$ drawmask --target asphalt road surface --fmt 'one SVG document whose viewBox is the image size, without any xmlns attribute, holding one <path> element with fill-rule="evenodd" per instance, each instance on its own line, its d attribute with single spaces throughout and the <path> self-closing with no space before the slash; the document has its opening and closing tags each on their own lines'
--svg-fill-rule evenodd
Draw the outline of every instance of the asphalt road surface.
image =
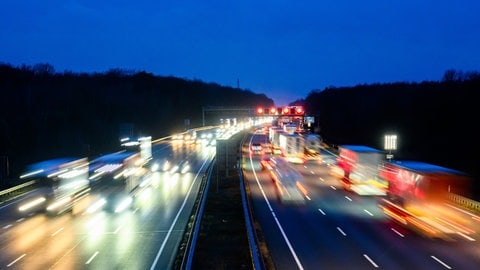
<svg viewBox="0 0 480 270">
<path fill-rule="evenodd" d="M 17 211 L 18 205 L 25 197 L 18 198 L 0 205 L 0 269 L 158 269 L 169 269 L 173 265 L 179 244 L 183 236 L 203 173 L 214 154 L 214 147 L 176 145 L 168 141 L 155 146 L 152 150 L 154 159 L 162 160 L 168 159 L 174 164 L 186 160 L 190 160 L 191 168 L 187 173 L 160 171 L 152 174 L 152 184 L 136 202 L 135 206 L 128 211 L 116 214 L 105 211 L 86 212 L 87 206 L 99 194 L 94 191 L 75 206 L 73 213 L 67 213 L 57 216 L 48 216 L 43 213 L 31 213 L 23 216 Z"/>
<path fill-rule="evenodd" d="M 378 206 L 379 196 L 363 196 L 343 190 L 340 181 L 329 174 L 329 165 L 313 159 L 305 164 L 292 164 L 303 176 L 307 191 L 304 205 L 284 205 L 278 199 L 278 191 L 269 174 L 261 169 L 259 155 L 247 156 L 242 160 L 246 179 L 250 187 L 250 198 L 253 203 L 255 219 L 259 222 L 276 269 L 451 269 L 477 269 L 480 265 L 480 238 L 478 226 L 474 226 L 475 231 L 465 238 L 460 234 L 452 241 L 426 238 L 391 221 Z M 471 215 L 457 210 L 457 215 Z M 475 220 L 479 217 L 469 216 Z"/>
</svg>

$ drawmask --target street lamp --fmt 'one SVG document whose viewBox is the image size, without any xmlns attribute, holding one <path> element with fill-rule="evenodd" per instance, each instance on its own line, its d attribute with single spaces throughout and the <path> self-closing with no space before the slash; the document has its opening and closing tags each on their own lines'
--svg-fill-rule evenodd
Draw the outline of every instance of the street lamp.
<svg viewBox="0 0 480 270">
<path fill-rule="evenodd" d="M 388 134 L 390 135 L 385 135 L 385 144 L 384 149 L 388 151 L 388 153 L 386 157 L 389 160 L 393 159 L 393 156 L 392 151 L 397 149 L 397 135 L 395 134 Z"/>
</svg>

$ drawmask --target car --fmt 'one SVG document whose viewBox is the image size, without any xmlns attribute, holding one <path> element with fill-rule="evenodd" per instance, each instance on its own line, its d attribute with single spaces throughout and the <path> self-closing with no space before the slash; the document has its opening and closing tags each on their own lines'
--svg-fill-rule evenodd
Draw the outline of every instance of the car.
<svg viewBox="0 0 480 270">
<path fill-rule="evenodd" d="M 152 163 L 151 167 L 151 171 L 153 172 L 158 171 L 160 170 L 165 172 L 166 171 L 170 170 L 171 166 L 171 164 L 169 160 L 165 159 L 163 160 L 156 160 L 156 161 Z"/>
<path fill-rule="evenodd" d="M 259 143 L 252 143 L 250 146 L 250 153 L 254 155 L 261 155 L 263 152 L 263 148 L 261 144 Z"/>
<path fill-rule="evenodd" d="M 265 154 L 272 154 L 273 152 L 272 148 L 273 148 L 272 144 L 270 142 L 266 142 L 262 144 L 262 149 Z"/>
<path fill-rule="evenodd" d="M 173 165 L 169 171 L 170 174 L 181 173 L 179 174 L 184 174 L 190 171 L 190 163 L 188 160 L 184 160 L 177 164 Z"/>
<path fill-rule="evenodd" d="M 179 170 L 181 174 L 184 174 L 190 171 L 190 162 L 188 160 L 184 160 L 186 161 L 181 162 L 179 166 Z"/>
<path fill-rule="evenodd" d="M 265 157 L 261 159 L 260 164 L 262 168 L 262 170 L 271 170 L 273 169 L 273 165 L 272 161 L 269 157 Z"/>
</svg>

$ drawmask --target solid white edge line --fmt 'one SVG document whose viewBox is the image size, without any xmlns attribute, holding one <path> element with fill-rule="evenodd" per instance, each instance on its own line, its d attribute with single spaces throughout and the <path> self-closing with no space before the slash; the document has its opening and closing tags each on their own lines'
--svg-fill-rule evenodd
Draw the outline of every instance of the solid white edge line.
<svg viewBox="0 0 480 270">
<path fill-rule="evenodd" d="M 52 236 L 52 237 L 56 235 L 65 229 L 63 227 L 59 229 L 50 235 Z"/>
<path fill-rule="evenodd" d="M 258 179 L 258 177 L 255 170 L 252 170 L 253 174 L 258 185 L 260 189 L 268 208 L 269 208 L 270 212 L 272 215 L 288 247 L 299 269 L 303 270 L 304 269 L 299 259 L 283 229 L 273 210 L 263 189 Z M 250 164 L 252 168 L 254 167 L 252 158 L 250 156 Z M 250 142 L 250 144 L 252 140 L 251 138 Z"/>
<path fill-rule="evenodd" d="M 404 235 L 395 229 L 393 228 L 391 228 L 391 230 L 401 237 L 402 237 L 403 239 Z"/>
<path fill-rule="evenodd" d="M 362 255 L 376 268 L 380 267 L 368 256 L 369 255 L 364 254 Z"/>
<path fill-rule="evenodd" d="M 448 269 L 452 269 L 451 267 L 439 259 L 433 255 L 430 256 L 430 257 L 442 265 L 446 268 Z"/>
<path fill-rule="evenodd" d="M 24 254 L 20 256 L 16 259 L 7 265 L 7 267 L 10 267 L 11 266 L 21 259 L 27 255 L 25 254 Z"/>
<path fill-rule="evenodd" d="M 121 225 L 117 227 L 117 229 L 112 233 L 115 234 L 116 234 L 123 228 L 124 224 L 121 224 Z"/>
<path fill-rule="evenodd" d="M 205 160 L 201 167 L 196 174 L 194 179 L 193 180 L 188 191 L 188 192 L 184 198 L 183 202 L 174 219 L 169 229 L 168 230 L 167 234 L 164 239 L 160 248 L 157 253 L 155 258 L 150 268 L 150 270 L 152 270 L 156 269 L 156 265 L 165 247 L 167 242 L 180 215 L 184 208 L 189 197 L 194 184 L 196 181 L 200 173 L 207 162 L 209 160 Z"/>
<path fill-rule="evenodd" d="M 467 239 L 468 240 L 474 242 L 472 241 L 476 241 L 477 240 L 463 233 L 459 232 L 456 233 Z"/>
<path fill-rule="evenodd" d="M 89 260 L 86 261 L 85 264 L 90 264 L 93 260 L 99 253 L 97 250 L 89 259 Z"/>
<path fill-rule="evenodd" d="M 366 209 L 364 209 L 365 212 L 371 216 L 374 216 L 371 212 Z"/>
</svg>

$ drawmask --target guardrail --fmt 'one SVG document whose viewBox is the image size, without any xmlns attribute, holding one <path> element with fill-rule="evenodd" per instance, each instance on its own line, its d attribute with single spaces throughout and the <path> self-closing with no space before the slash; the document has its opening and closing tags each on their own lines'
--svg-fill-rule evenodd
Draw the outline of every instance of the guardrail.
<svg viewBox="0 0 480 270">
<path fill-rule="evenodd" d="M 261 254 L 259 241 L 256 232 L 255 228 L 253 224 L 253 218 L 251 209 L 244 181 L 243 173 L 243 169 L 241 164 L 237 164 L 238 172 L 239 170 L 240 181 L 239 181 L 242 199 L 242 202 L 245 219 L 248 239 L 250 247 L 250 251 L 252 258 L 252 264 L 255 269 L 266 269 L 263 259 Z M 240 147 L 242 148 L 245 141 L 246 137 L 244 137 L 241 142 Z M 240 160 L 242 160 L 243 151 L 241 149 L 240 154 Z"/>
<path fill-rule="evenodd" d="M 36 180 L 32 180 L 27 182 L 26 182 L 10 188 L 0 191 L 0 203 L 4 203 L 3 202 L 20 195 L 25 193 L 31 190 L 33 186 L 36 182 Z"/>
<path fill-rule="evenodd" d="M 186 231 L 185 234 L 187 238 L 184 244 L 184 254 L 178 254 L 182 257 L 179 268 L 176 267 L 176 269 L 191 269 L 194 256 L 194 252 L 200 229 L 200 227 L 207 198 L 207 194 L 209 189 L 211 177 L 214 170 L 212 169 L 215 162 L 215 158 L 213 158 L 210 164 L 207 169 L 207 173 L 203 176 L 208 178 L 207 179 L 202 186 L 199 191 L 201 194 L 198 199 L 201 203 L 196 202 L 196 205 L 193 210 L 190 219 L 192 219 L 189 223 L 193 223 L 193 226 L 190 226 L 190 230 Z"/>
<path fill-rule="evenodd" d="M 463 208 L 471 212 L 476 214 L 480 214 L 480 202 L 454 193 L 448 193 L 447 197 L 450 202 L 454 203 L 454 204 Z M 324 143 L 325 150 L 331 154 L 336 156 L 337 154 L 334 153 L 335 149 L 334 148 L 332 152 L 332 147 L 328 146 Z"/>
<path fill-rule="evenodd" d="M 240 187 L 241 191 L 243 208 L 244 212 L 245 219 L 248 239 L 250 247 L 250 251 L 252 258 L 252 264 L 255 269 L 266 269 L 261 254 L 259 241 L 256 232 L 255 227 L 253 224 L 253 220 L 251 208 L 247 196 L 243 179 L 243 175 L 242 168 L 239 167 L 240 181 Z"/>
<path fill-rule="evenodd" d="M 448 199 L 455 204 L 477 214 L 480 214 L 480 202 L 467 198 L 457 194 L 451 193 L 448 194 Z"/>
<path fill-rule="evenodd" d="M 192 211 L 191 219 L 193 224 L 190 228 L 190 230 L 185 233 L 187 239 L 185 241 L 180 250 L 184 249 L 183 257 L 179 267 L 175 267 L 175 269 L 191 269 L 194 257 L 195 249 L 199 233 L 206 202 L 207 198 L 207 194 L 210 186 L 211 178 L 213 172 L 212 168 L 215 158 L 207 170 L 209 170 L 207 179 L 203 188 L 201 189 L 202 193 L 199 197 L 200 202 L 195 210 Z M 245 218 L 251 257 L 252 257 L 252 268 L 260 270 L 265 268 L 260 252 L 258 237 L 252 221 L 253 219 L 251 212 L 243 179 L 243 173 L 240 164 L 237 164 L 240 178 L 239 182 L 241 193 L 243 209 Z M 245 138 L 241 140 L 241 145 L 243 145 Z"/>
</svg>

